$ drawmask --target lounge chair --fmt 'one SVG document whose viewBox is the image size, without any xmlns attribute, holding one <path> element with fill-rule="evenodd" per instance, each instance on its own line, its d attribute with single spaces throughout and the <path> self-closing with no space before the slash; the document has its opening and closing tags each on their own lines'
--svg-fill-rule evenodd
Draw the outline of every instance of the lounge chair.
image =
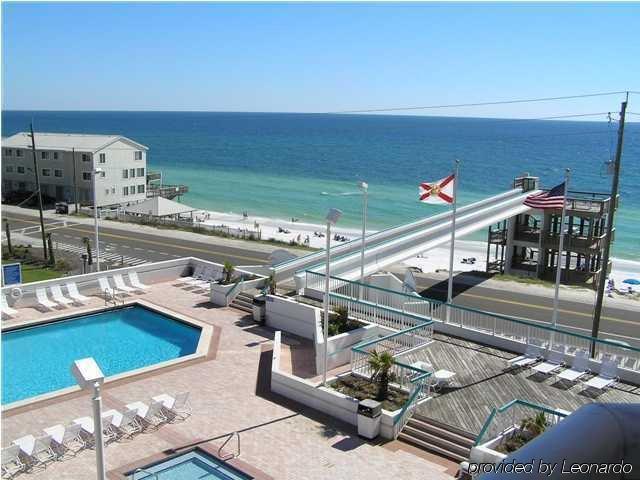
<svg viewBox="0 0 640 480">
<path fill-rule="evenodd" d="M 540 347 L 536 345 L 528 344 L 524 355 L 519 356 L 512 359 L 508 360 L 509 365 L 516 368 L 524 367 L 534 363 L 538 361 L 541 357 L 541 351 Z"/>
<path fill-rule="evenodd" d="M 39 305 L 43 307 L 48 310 L 52 310 L 58 306 L 58 304 L 53 302 L 48 299 L 45 288 L 36 288 L 36 299 Z"/>
<path fill-rule="evenodd" d="M 129 281 L 132 286 L 133 287 L 137 289 L 142 291 L 146 290 L 150 288 L 149 286 L 142 283 L 139 278 L 137 272 L 133 271 L 130 271 L 128 277 L 129 275 Z"/>
<path fill-rule="evenodd" d="M 17 310 L 14 309 L 9 306 L 5 296 L 1 294 L 0 299 L 0 309 L 3 314 L 9 316 L 13 316 L 17 314 Z"/>
<path fill-rule="evenodd" d="M 190 416 L 192 412 L 191 406 L 189 402 L 189 391 L 176 394 L 175 397 L 167 394 L 163 394 L 153 397 L 153 400 L 162 404 L 164 410 L 174 417 L 176 417 L 183 420 Z"/>
<path fill-rule="evenodd" d="M 601 363 L 599 375 L 590 379 L 583 384 L 587 387 L 594 388 L 598 390 L 603 390 L 614 384 L 618 379 L 617 375 L 618 367 L 617 363 L 612 360 L 606 360 Z"/>
<path fill-rule="evenodd" d="M 101 277 L 97 279 L 99 280 L 98 281 L 101 293 L 105 294 L 106 293 L 112 293 L 116 294 L 114 289 L 109 283 L 106 277 Z"/>
<path fill-rule="evenodd" d="M 120 291 L 130 294 L 130 293 L 135 291 L 135 289 L 130 287 L 126 285 L 123 278 L 121 274 L 114 274 L 112 277 L 113 280 L 115 285 L 115 288 Z"/>
<path fill-rule="evenodd" d="M 563 365 L 564 353 L 560 351 L 554 350 L 550 350 L 547 360 L 539 364 L 533 366 L 532 368 L 537 372 L 548 375 L 560 369 Z"/>
<path fill-rule="evenodd" d="M 201 274 L 194 279 L 190 280 L 184 283 L 188 286 L 200 287 L 204 285 L 208 285 L 211 280 L 209 280 L 213 277 L 214 273 L 213 269 L 207 266 Z"/>
<path fill-rule="evenodd" d="M 198 265 L 197 264 L 194 268 L 192 275 L 183 277 L 177 280 L 179 284 L 184 284 L 190 281 L 198 279 L 202 274 L 204 270 L 204 266 Z"/>
<path fill-rule="evenodd" d="M 140 401 L 126 405 L 126 408 L 132 410 L 136 411 L 138 418 L 147 426 L 157 426 L 167 421 L 167 417 L 163 414 L 163 403 L 153 400 L 148 405 Z"/>
<path fill-rule="evenodd" d="M 32 435 L 28 435 L 18 439 L 13 442 L 14 445 L 18 445 L 23 454 L 27 456 L 31 465 L 46 465 L 46 462 L 57 459 L 57 455 L 51 447 L 52 439 L 50 435 L 41 436 L 37 438 Z"/>
<path fill-rule="evenodd" d="M 103 420 L 110 417 L 111 419 L 111 427 L 115 428 L 125 436 L 130 436 L 142 430 L 142 427 L 136 418 L 137 414 L 136 410 L 132 410 L 128 409 L 123 412 L 122 413 L 114 409 L 103 412 L 102 416 Z"/>
<path fill-rule="evenodd" d="M 577 350 L 572 362 L 572 366 L 556 374 L 557 377 L 562 380 L 566 380 L 572 382 L 576 381 L 588 373 L 589 358 L 586 351 L 582 350 Z"/>
<path fill-rule="evenodd" d="M 67 282 L 66 285 L 69 297 L 76 303 L 82 304 L 88 302 L 89 298 L 79 293 L 77 286 L 74 282 Z"/>
<path fill-rule="evenodd" d="M 102 422 L 103 438 L 105 442 L 108 442 L 116 439 L 118 435 L 112 425 L 113 415 L 102 415 Z M 95 442 L 95 429 L 94 422 L 92 417 L 81 417 L 73 420 L 73 423 L 80 425 L 82 432 Z"/>
<path fill-rule="evenodd" d="M 51 295 L 52 299 L 57 303 L 63 305 L 69 305 L 73 304 L 73 300 L 67 299 L 63 294 L 60 285 L 53 285 L 50 287 Z"/>
<path fill-rule="evenodd" d="M 1 462 L 2 475 L 5 477 L 10 478 L 19 473 L 26 470 L 26 466 L 20 458 L 20 447 L 15 444 L 2 449 Z"/>
<path fill-rule="evenodd" d="M 73 424 L 66 426 L 59 424 L 42 430 L 48 435 L 50 435 L 57 448 L 59 454 L 63 454 L 66 450 L 75 453 L 85 448 L 86 444 L 81 435 L 81 425 L 73 423 Z"/>
</svg>

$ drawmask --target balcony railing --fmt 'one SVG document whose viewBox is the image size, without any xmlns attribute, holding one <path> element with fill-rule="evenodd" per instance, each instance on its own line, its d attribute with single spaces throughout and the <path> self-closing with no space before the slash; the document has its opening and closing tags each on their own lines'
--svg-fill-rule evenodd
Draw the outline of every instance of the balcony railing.
<svg viewBox="0 0 640 480">
<path fill-rule="evenodd" d="M 539 240 L 540 228 L 529 228 L 525 227 L 523 228 L 517 228 L 514 234 L 514 240 L 519 241 L 524 241 L 533 243 L 537 243 Z"/>
<path fill-rule="evenodd" d="M 597 237 L 588 237 L 572 235 L 565 235 L 563 245 L 563 249 L 566 250 L 579 252 L 588 251 L 586 252 L 597 250 L 603 248 L 607 237 L 604 235 Z M 543 248 L 555 249 L 559 248 L 559 234 L 552 233 L 554 234 L 547 234 L 543 239 Z"/>
</svg>

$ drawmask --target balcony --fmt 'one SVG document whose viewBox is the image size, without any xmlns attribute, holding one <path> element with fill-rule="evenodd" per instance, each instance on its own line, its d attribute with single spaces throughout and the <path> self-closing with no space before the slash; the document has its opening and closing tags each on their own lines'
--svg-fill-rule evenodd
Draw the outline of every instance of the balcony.
<svg viewBox="0 0 640 480">
<path fill-rule="evenodd" d="M 503 229 L 498 229 L 500 230 L 491 230 L 490 233 L 489 238 L 489 242 L 490 244 L 494 244 L 505 245 L 506 243 L 506 237 L 507 231 Z"/>
<path fill-rule="evenodd" d="M 538 243 L 539 240 L 540 230 L 539 228 L 535 228 L 524 226 L 518 226 L 514 234 L 514 241 L 523 241 L 533 243 Z"/>
<path fill-rule="evenodd" d="M 565 250 L 582 253 L 592 253 L 603 248 L 606 240 L 606 235 L 596 236 L 589 238 L 589 237 L 573 235 L 565 235 L 563 245 L 563 249 Z M 555 250 L 559 249 L 559 234 L 547 234 L 543 239 L 543 248 Z M 612 242 L 615 237 L 615 229 L 612 236 Z"/>
</svg>

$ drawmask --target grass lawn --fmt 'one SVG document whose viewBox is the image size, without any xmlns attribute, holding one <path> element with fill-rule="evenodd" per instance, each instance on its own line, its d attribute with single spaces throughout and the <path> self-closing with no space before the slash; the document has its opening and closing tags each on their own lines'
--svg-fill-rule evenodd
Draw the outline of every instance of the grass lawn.
<svg viewBox="0 0 640 480">
<path fill-rule="evenodd" d="M 23 265 L 22 272 L 23 279 L 23 283 L 28 283 L 52 279 L 58 278 L 64 276 L 64 272 L 55 270 L 51 268 L 47 268 L 39 267 L 31 265 Z"/>
</svg>

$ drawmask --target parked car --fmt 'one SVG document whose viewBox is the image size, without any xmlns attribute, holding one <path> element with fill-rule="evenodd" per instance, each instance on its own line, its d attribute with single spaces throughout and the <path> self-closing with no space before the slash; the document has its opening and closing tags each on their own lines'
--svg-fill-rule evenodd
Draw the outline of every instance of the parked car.
<svg viewBox="0 0 640 480">
<path fill-rule="evenodd" d="M 59 214 L 68 214 L 69 212 L 69 206 L 67 202 L 56 202 L 55 205 L 55 212 Z"/>
</svg>

